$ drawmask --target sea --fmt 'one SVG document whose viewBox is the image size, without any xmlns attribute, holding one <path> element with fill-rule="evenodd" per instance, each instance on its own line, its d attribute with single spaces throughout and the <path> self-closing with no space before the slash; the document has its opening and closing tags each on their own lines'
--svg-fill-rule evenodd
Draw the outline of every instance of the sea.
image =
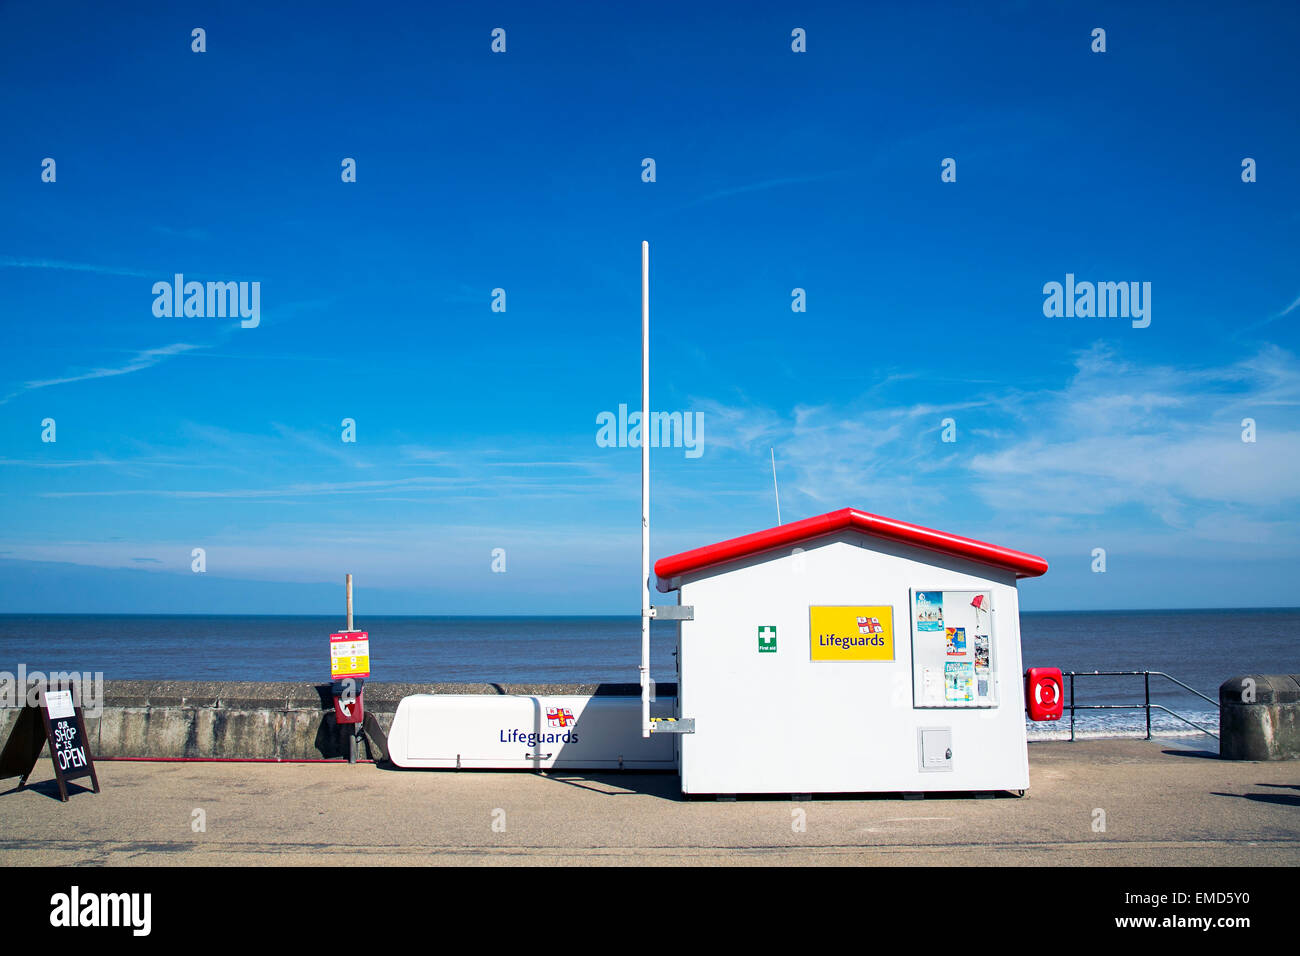
<svg viewBox="0 0 1300 956">
<path fill-rule="evenodd" d="M 328 634 L 343 627 L 338 617 L 284 616 L 115 615 L 0 614 L 0 671 L 74 671 L 103 674 L 104 679 L 145 679 L 320 682 L 328 679 Z M 1216 702 L 1219 683 L 1236 674 L 1300 673 L 1300 608 L 1021 613 L 1024 666 L 1054 666 L 1074 673 L 1075 705 L 1140 705 L 1144 702 L 1146 678 L 1093 676 L 1091 672 L 1161 671 Z M 412 682 L 588 683 L 636 682 L 640 653 L 640 618 L 634 616 L 369 616 L 355 623 L 370 634 L 373 680 Z M 1147 717 L 1142 709 L 1075 709 L 1074 732 L 1077 737 L 1145 736 Z M 1150 700 L 1213 732 L 1218 730 L 1218 706 L 1161 676 L 1150 676 Z M 661 683 L 675 680 L 675 622 L 653 622 L 651 637 L 652 677 Z M 1155 736 L 1212 739 L 1176 717 L 1154 709 L 1151 728 Z M 1060 723 L 1028 723 L 1031 740 L 1070 737 L 1069 710 Z M 1020 693 L 1020 675 L 1000 674 L 1004 696 Z"/>
</svg>

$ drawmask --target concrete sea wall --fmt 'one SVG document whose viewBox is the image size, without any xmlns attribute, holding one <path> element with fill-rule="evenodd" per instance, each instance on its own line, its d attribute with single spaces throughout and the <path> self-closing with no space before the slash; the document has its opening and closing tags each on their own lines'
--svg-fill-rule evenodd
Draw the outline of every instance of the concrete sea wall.
<svg viewBox="0 0 1300 956">
<path fill-rule="evenodd" d="M 86 730 L 94 757 L 316 759 L 346 759 L 351 728 L 335 724 L 331 684 L 268 682 L 104 681 L 102 713 L 86 715 Z M 376 718 L 385 735 L 390 728 L 398 704 L 403 697 L 416 694 L 483 694 L 640 696 L 639 684 L 425 684 L 366 682 L 364 686 L 364 710 Z M 0 706 L 0 742 L 6 739 L 20 710 L 13 706 Z M 675 684 L 658 684 L 659 695 L 675 695 Z"/>
<path fill-rule="evenodd" d="M 335 724 L 331 684 L 280 682 L 104 681 L 101 712 L 86 714 L 87 735 L 95 757 L 311 759 L 346 759 L 351 728 Z M 1231 678 L 1220 687 L 1222 756 L 1228 759 L 1281 760 L 1300 758 L 1300 677 L 1285 675 L 1245 675 Z M 637 683 L 576 684 L 388 683 L 367 681 L 364 686 L 364 706 L 386 736 L 401 698 L 416 694 L 516 694 L 532 696 L 583 695 L 640 696 Z M 0 745 L 6 740 L 19 712 L 14 700 L 0 699 Z M 675 696 L 675 683 L 659 683 L 658 694 Z"/>
</svg>

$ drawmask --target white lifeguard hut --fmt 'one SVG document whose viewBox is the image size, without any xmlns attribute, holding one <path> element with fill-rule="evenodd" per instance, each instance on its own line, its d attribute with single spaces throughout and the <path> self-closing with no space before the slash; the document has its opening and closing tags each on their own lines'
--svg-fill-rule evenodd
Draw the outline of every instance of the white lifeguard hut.
<svg viewBox="0 0 1300 956">
<path fill-rule="evenodd" d="M 660 592 L 679 591 L 681 605 L 690 609 L 679 626 L 677 709 L 690 731 L 678 734 L 682 791 L 689 794 L 975 791 L 1024 790 L 1029 785 L 1017 587 L 1017 579 L 1044 574 L 1048 563 L 1036 556 L 852 509 L 844 509 L 661 559 L 654 566 Z"/>
</svg>

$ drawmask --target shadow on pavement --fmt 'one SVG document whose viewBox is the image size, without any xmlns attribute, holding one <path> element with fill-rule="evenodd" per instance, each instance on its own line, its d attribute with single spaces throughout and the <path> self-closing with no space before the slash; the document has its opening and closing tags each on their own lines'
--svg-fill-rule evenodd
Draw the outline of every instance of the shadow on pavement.
<svg viewBox="0 0 1300 956">
<path fill-rule="evenodd" d="M 680 792 L 679 776 L 674 772 L 630 770 L 613 773 L 586 773 L 570 771 L 548 771 L 542 775 L 555 782 L 609 796 L 648 795 L 675 802 L 683 802 L 687 799 Z"/>
<path fill-rule="evenodd" d="M 1221 759 L 1219 752 L 1205 750 L 1191 749 L 1164 749 L 1160 753 L 1171 756 L 1199 758 L 1217 760 Z"/>
<path fill-rule="evenodd" d="M 0 796 L 6 796 L 16 793 L 31 791 L 61 802 L 57 780 L 52 779 L 30 782 L 21 788 L 15 787 L 3 792 Z M 83 793 L 94 794 L 92 787 L 81 785 L 77 780 L 66 782 L 67 791 L 69 799 Z"/>
<path fill-rule="evenodd" d="M 1231 793 L 1211 792 L 1216 796 L 1235 797 L 1256 802 L 1300 808 L 1300 794 L 1250 793 L 1235 794 Z"/>
<path fill-rule="evenodd" d="M 1010 791 L 984 792 L 939 792 L 923 794 L 906 794 L 895 792 L 793 794 L 766 794 L 685 795 L 680 792 L 680 778 L 677 773 L 654 770 L 630 770 L 610 773 L 565 771 L 544 773 L 545 777 L 558 783 L 612 796 L 647 795 L 678 803 L 695 802 L 787 802 L 869 801 L 910 802 L 921 799 L 931 802 L 938 800 L 968 801 L 986 799 L 1019 799 L 1017 793 Z"/>
</svg>

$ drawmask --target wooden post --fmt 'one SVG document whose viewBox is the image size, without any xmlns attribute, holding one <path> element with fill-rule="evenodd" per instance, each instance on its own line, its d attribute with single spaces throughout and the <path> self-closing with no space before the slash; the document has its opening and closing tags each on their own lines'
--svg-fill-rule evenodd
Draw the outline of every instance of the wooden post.
<svg viewBox="0 0 1300 956">
<path fill-rule="evenodd" d="M 352 576 L 349 572 L 346 576 L 346 616 L 347 622 L 346 631 L 353 631 L 353 595 Z"/>
</svg>

